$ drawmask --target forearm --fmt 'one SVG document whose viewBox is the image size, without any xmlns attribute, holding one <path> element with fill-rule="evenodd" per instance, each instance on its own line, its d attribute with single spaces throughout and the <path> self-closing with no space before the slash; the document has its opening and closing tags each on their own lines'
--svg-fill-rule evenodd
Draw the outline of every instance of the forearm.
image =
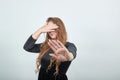
<svg viewBox="0 0 120 80">
<path fill-rule="evenodd" d="M 65 52 L 67 61 L 69 61 L 73 60 L 74 57 L 72 53 L 68 51 Z"/>
<path fill-rule="evenodd" d="M 40 52 L 40 45 L 42 44 L 35 44 L 36 40 L 32 38 L 34 37 L 30 36 L 25 43 L 23 47 L 24 49 L 25 50 L 29 52 L 36 52 L 36 53 Z"/>
<path fill-rule="evenodd" d="M 41 34 L 42 32 L 40 27 L 39 29 L 32 34 L 33 39 L 37 40 Z"/>
<path fill-rule="evenodd" d="M 70 51 L 68 57 L 68 59 L 69 61 L 73 60 L 74 56 L 73 55 Z"/>
</svg>

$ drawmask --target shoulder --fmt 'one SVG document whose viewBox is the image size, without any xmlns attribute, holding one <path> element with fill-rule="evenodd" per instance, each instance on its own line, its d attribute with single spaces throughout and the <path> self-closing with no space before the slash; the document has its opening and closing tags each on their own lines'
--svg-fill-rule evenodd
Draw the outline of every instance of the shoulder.
<svg viewBox="0 0 120 80">
<path fill-rule="evenodd" d="M 71 46 L 76 47 L 74 43 L 70 42 L 66 42 L 65 46 L 67 47 Z"/>
<path fill-rule="evenodd" d="M 76 57 L 76 53 L 77 49 L 74 43 L 68 42 L 67 41 L 66 45 L 65 45 L 69 52 L 71 52 L 73 54 L 74 58 Z"/>
<path fill-rule="evenodd" d="M 66 46 L 67 49 L 75 49 L 73 50 L 77 51 L 77 49 L 74 43 L 70 42 L 66 42 L 65 46 Z"/>
</svg>

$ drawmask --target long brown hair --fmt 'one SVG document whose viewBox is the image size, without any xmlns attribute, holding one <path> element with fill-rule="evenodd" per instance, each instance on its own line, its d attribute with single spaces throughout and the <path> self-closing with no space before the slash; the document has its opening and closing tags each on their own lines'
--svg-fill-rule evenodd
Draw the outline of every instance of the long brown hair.
<svg viewBox="0 0 120 80">
<path fill-rule="evenodd" d="M 51 21 L 58 26 L 60 27 L 57 29 L 57 40 L 61 41 L 65 46 L 67 39 L 67 34 L 64 23 L 63 23 L 61 19 L 57 17 L 49 17 L 46 22 L 50 22 Z M 47 40 L 51 38 L 50 37 L 48 34 L 49 33 L 47 33 L 45 41 L 41 44 L 40 50 L 40 54 L 39 54 L 37 59 L 36 62 L 37 70 L 39 71 L 42 57 L 45 55 L 50 48 L 47 42 L 49 41 Z M 57 74 L 59 70 L 59 66 L 61 62 L 56 62 L 56 72 Z M 54 61 L 55 63 L 55 60 L 51 58 L 50 61 L 50 65 L 49 63 L 48 69 L 50 69 L 53 63 Z"/>
</svg>

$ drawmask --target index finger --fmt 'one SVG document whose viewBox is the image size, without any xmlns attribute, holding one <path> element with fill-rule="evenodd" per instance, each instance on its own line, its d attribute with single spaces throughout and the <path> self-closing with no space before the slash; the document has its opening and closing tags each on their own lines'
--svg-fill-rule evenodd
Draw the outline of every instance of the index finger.
<svg viewBox="0 0 120 80">
<path fill-rule="evenodd" d="M 65 47 L 62 42 L 61 43 L 58 39 L 57 41 L 58 43 L 63 49 Z"/>
<path fill-rule="evenodd" d="M 55 29 L 59 27 L 58 25 L 52 22 L 49 22 L 47 25 L 53 29 Z"/>
</svg>

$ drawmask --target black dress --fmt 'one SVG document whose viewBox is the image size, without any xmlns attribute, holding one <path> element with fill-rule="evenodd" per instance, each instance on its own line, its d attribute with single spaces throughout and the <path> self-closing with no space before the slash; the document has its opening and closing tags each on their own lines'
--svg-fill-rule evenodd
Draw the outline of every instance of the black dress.
<svg viewBox="0 0 120 80">
<path fill-rule="evenodd" d="M 50 58 L 49 54 L 54 53 L 52 52 L 54 51 L 50 50 L 45 54 L 47 55 L 44 55 L 41 61 L 41 66 L 38 77 L 38 80 L 68 80 L 67 75 L 66 77 L 66 73 L 71 63 L 71 61 L 68 61 L 62 62 L 59 68 L 59 73 L 56 77 L 54 74 L 55 70 L 55 66 L 57 65 L 54 65 L 51 69 L 47 71 L 47 68 L 50 62 Z M 41 43 L 37 44 L 35 42 L 37 41 L 31 37 L 33 36 L 30 36 L 24 45 L 24 47 L 23 47 L 26 51 L 36 53 L 40 53 L 40 49 Z M 70 52 L 73 54 L 74 58 L 76 57 L 76 50 L 77 50 L 74 44 L 69 42 L 67 42 L 65 46 L 69 51 Z"/>
</svg>

